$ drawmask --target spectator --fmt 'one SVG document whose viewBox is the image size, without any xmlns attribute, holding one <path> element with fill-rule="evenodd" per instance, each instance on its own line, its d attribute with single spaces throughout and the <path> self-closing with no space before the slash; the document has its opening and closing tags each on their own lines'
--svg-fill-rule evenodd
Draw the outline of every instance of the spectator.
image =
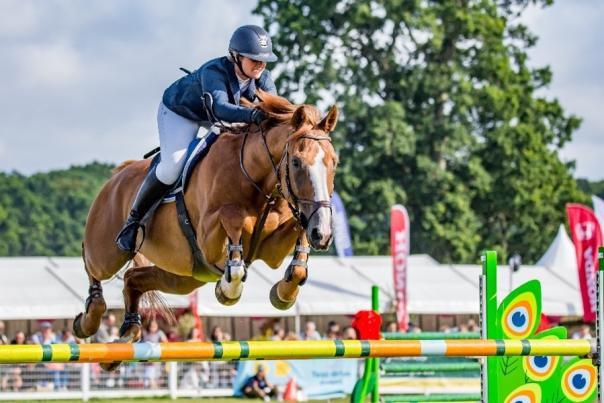
<svg viewBox="0 0 604 403">
<path fill-rule="evenodd" d="M 116 325 L 116 316 L 112 313 L 106 313 L 103 317 L 102 322 L 97 332 L 93 337 L 93 341 L 97 343 L 107 343 L 112 342 L 116 339 L 113 334 L 119 333 L 118 329 Z"/>
<path fill-rule="evenodd" d="M 6 365 L 2 367 L 3 372 L 0 381 L 0 390 L 7 390 L 17 392 L 21 390 L 23 386 L 22 370 L 20 365 Z M 26 344 L 27 338 L 23 331 L 17 331 L 14 337 L 9 344 L 14 345 L 22 345 Z"/>
<path fill-rule="evenodd" d="M 15 345 L 22 345 L 27 344 L 27 338 L 24 332 L 22 331 L 17 331 L 12 339 L 10 344 Z"/>
<path fill-rule="evenodd" d="M 57 339 L 55 334 L 53 331 L 51 322 L 46 321 L 40 322 L 40 330 L 33 335 L 32 336 L 31 340 L 33 344 L 53 344 L 57 343 Z"/>
<path fill-rule="evenodd" d="M 72 332 L 72 330 L 65 328 L 61 333 L 61 343 L 72 344 L 79 344 L 79 342 L 75 337 Z"/>
<path fill-rule="evenodd" d="M 226 341 L 224 336 L 225 336 L 220 326 L 214 326 L 212 329 L 210 336 L 211 341 L 220 342 Z"/>
<path fill-rule="evenodd" d="M 273 327 L 272 333 L 271 340 L 277 341 L 284 340 L 286 335 L 285 329 L 280 325 L 276 323 Z"/>
<path fill-rule="evenodd" d="M 161 369 L 161 363 L 156 362 L 154 363 L 144 363 L 144 375 L 143 380 L 145 388 L 158 389 L 160 385 L 159 384 Z M 151 319 L 143 331 L 142 337 L 142 341 L 155 343 L 166 342 L 167 338 L 164 332 L 159 327 L 158 323 L 155 319 Z"/>
<path fill-rule="evenodd" d="M 392 321 L 388 323 L 386 327 L 386 332 L 392 333 L 397 332 L 399 331 L 397 322 Z"/>
<path fill-rule="evenodd" d="M 5 324 L 4 322 L 0 320 L 0 345 L 7 344 L 9 344 L 9 342 L 8 338 L 5 333 Z"/>
<path fill-rule="evenodd" d="M 480 332 L 480 327 L 479 327 L 474 319 L 469 319 L 467 323 L 467 327 L 469 332 Z"/>
<path fill-rule="evenodd" d="M 289 331 L 285 337 L 284 340 L 299 340 L 299 338 L 295 332 L 293 331 Z"/>
<path fill-rule="evenodd" d="M 305 329 L 300 338 L 303 340 L 321 340 L 321 336 L 317 330 L 316 329 L 316 325 L 313 321 L 308 321 L 305 325 Z"/>
<path fill-rule="evenodd" d="M 242 391 L 245 396 L 249 398 L 260 398 L 266 401 L 270 401 L 270 397 L 277 397 L 278 391 L 277 386 L 270 383 L 266 377 L 263 365 L 259 365 L 256 374 L 248 379 L 244 386 Z"/>
<path fill-rule="evenodd" d="M 172 327 L 168 330 L 167 337 L 168 341 L 171 342 L 178 342 L 182 341 L 182 340 L 178 332 L 178 330 L 176 327 Z"/>
<path fill-rule="evenodd" d="M 353 327 L 349 326 L 348 326 L 344 328 L 342 338 L 345 340 L 355 340 L 357 339 L 357 335 L 355 330 Z"/>
<path fill-rule="evenodd" d="M 202 387 L 209 384 L 210 380 L 210 363 L 206 361 L 199 362 L 182 362 L 183 374 L 179 386 L 182 389 L 194 389 L 198 390 Z M 202 341 L 201 336 L 201 331 L 196 327 L 192 327 L 189 332 L 186 341 L 191 342 L 198 342 Z"/>
<path fill-rule="evenodd" d="M 326 338 L 329 339 L 333 340 L 341 338 L 341 332 L 340 325 L 334 321 L 329 321 L 328 326 L 326 334 Z"/>
<path fill-rule="evenodd" d="M 580 327 L 580 329 L 572 334 L 572 339 L 585 339 L 589 340 L 593 338 L 593 336 L 591 332 L 591 328 L 590 326 L 585 324 Z"/>
</svg>

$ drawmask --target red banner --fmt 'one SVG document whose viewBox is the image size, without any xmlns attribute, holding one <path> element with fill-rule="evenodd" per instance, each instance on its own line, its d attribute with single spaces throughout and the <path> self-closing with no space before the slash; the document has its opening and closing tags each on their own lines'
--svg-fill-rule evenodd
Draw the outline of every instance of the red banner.
<svg viewBox="0 0 604 403">
<path fill-rule="evenodd" d="M 401 205 L 396 205 L 391 208 L 391 252 L 393 260 L 393 268 L 394 284 L 396 299 L 396 313 L 398 324 L 399 331 L 407 331 L 409 320 L 407 305 L 407 264 L 410 247 L 410 242 L 409 219 L 406 209 Z"/>
<path fill-rule="evenodd" d="M 585 322 L 592 322 L 596 320 L 597 297 L 597 289 L 596 280 L 598 269 L 598 247 L 602 245 L 602 233 L 597 219 L 592 210 L 585 206 L 578 204 L 567 204 L 566 208 L 567 212 L 572 239 L 575 245 L 580 287 L 582 296 Z"/>
</svg>

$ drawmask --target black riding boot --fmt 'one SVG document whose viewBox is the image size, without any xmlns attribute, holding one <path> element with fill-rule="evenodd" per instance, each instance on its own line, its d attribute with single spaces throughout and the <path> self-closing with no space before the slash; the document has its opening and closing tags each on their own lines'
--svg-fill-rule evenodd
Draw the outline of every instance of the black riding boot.
<svg viewBox="0 0 604 403">
<path fill-rule="evenodd" d="M 141 225 L 141 221 L 156 202 L 160 200 L 173 185 L 164 185 L 156 176 L 154 167 L 147 174 L 136 196 L 128 217 L 125 223 L 115 241 L 118 247 L 123 251 L 133 253 L 136 247 L 136 241 L 138 230 Z"/>
</svg>

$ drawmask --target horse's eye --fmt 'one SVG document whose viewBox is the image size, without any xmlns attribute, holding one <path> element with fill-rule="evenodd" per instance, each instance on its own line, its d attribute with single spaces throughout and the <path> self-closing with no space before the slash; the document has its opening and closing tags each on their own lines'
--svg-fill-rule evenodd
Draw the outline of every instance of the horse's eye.
<svg viewBox="0 0 604 403">
<path fill-rule="evenodd" d="M 301 166 L 301 162 L 299 158 L 293 158 L 292 160 L 292 164 L 295 169 L 299 169 Z"/>
</svg>

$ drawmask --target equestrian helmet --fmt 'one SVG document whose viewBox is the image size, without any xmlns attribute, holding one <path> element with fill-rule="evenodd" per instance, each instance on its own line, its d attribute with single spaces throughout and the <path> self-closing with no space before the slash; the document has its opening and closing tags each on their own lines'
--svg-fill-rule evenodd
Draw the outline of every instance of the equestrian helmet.
<svg viewBox="0 0 604 403">
<path fill-rule="evenodd" d="M 229 51 L 249 58 L 253 60 L 265 62 L 273 62 L 277 60 L 277 56 L 272 52 L 272 42 L 270 37 L 264 29 L 255 25 L 244 25 L 235 30 L 230 40 L 229 47 Z"/>
</svg>

